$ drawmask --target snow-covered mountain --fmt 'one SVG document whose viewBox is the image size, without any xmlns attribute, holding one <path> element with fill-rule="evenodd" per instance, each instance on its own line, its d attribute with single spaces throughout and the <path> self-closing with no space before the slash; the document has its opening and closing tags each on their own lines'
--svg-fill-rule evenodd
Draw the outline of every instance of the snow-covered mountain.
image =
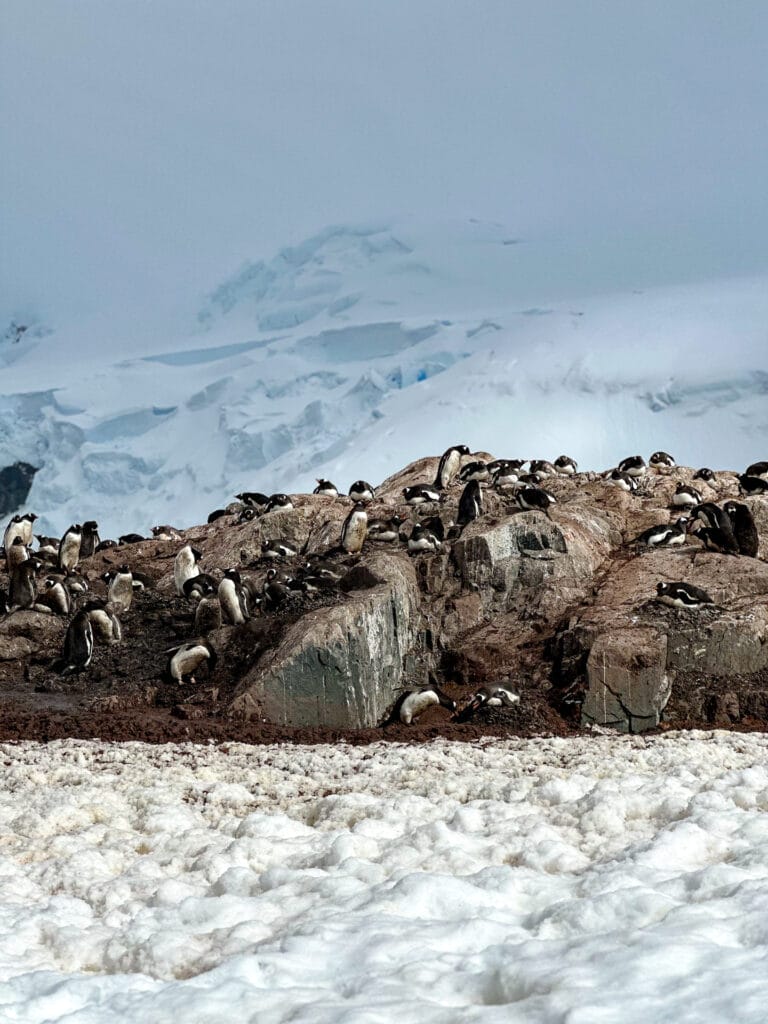
<svg viewBox="0 0 768 1024">
<path fill-rule="evenodd" d="M 375 483 L 408 460 L 460 442 L 504 456 L 549 457 L 568 451 L 586 468 L 604 468 L 625 455 L 664 447 L 687 463 L 740 467 L 768 451 L 768 276 L 587 296 L 547 295 L 546 249 L 493 224 L 470 222 L 439 229 L 380 225 L 330 228 L 265 260 L 248 263 L 202 300 L 196 323 L 170 330 L 138 325 L 28 323 L 25 332 L 8 331 L 0 344 L 0 466 L 23 460 L 39 467 L 27 504 L 43 516 L 42 529 L 60 533 L 70 521 L 98 518 L 105 534 L 146 530 L 157 521 L 189 526 L 242 490 L 310 490 L 316 476 L 330 476 L 342 489 L 361 476 Z"/>
</svg>

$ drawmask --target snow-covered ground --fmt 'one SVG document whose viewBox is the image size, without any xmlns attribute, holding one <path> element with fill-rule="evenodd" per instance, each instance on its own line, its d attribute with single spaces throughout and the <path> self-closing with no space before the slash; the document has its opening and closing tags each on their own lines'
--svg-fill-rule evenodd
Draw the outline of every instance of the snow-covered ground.
<svg viewBox="0 0 768 1024">
<path fill-rule="evenodd" d="M 682 463 L 739 469 L 767 455 L 768 433 L 768 278 L 765 274 L 682 285 L 617 290 L 617 272 L 601 295 L 574 295 L 576 275 L 546 273 L 563 256 L 553 244 L 519 237 L 504 225 L 470 220 L 459 224 L 336 226 L 260 261 L 249 262 L 201 301 L 196 320 L 154 323 L 151 316 L 129 323 L 111 318 L 28 324 L 26 333 L 0 338 L 0 466 L 23 460 L 40 467 L 26 505 L 41 515 L 40 531 L 60 534 L 71 522 L 97 518 L 104 536 L 147 530 L 158 521 L 189 527 L 241 490 L 308 491 L 318 476 L 330 477 L 342 490 L 361 477 L 376 484 L 411 460 L 461 442 L 501 457 L 575 457 L 584 468 L 603 469 L 638 451 L 670 450 Z"/>
<path fill-rule="evenodd" d="M 491 1021 L 564 1024 L 764 1022 L 768 995 L 768 737 L 691 732 L 649 739 L 619 737 L 364 747 L 147 746 L 76 742 L 4 745 L 0 759 L 0 1020 L 39 1024 L 294 1022 L 369 1024 Z"/>
</svg>

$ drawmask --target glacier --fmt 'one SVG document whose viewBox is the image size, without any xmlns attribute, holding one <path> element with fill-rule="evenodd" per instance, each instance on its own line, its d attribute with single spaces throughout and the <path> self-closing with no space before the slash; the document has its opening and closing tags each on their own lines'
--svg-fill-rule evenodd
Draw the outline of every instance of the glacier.
<svg viewBox="0 0 768 1024">
<path fill-rule="evenodd" d="M 446 225 L 407 223 L 331 226 L 269 258 L 247 263 L 201 298 L 195 318 L 172 323 L 65 320 L 57 324 L 31 318 L 26 331 L 8 329 L 0 339 L 0 467 L 22 460 L 38 467 L 26 505 L 41 515 L 40 532 L 61 533 L 70 522 L 96 517 L 104 535 L 148 531 L 154 522 L 193 525 L 241 490 L 310 491 L 317 476 L 329 477 L 343 490 L 360 477 L 378 482 L 407 461 L 460 442 L 502 457 L 554 457 L 566 451 L 585 468 L 603 469 L 629 454 L 665 448 L 685 463 L 739 469 L 768 451 L 768 274 L 650 287 L 606 287 L 602 294 L 572 295 L 561 277 L 545 274 L 547 243 L 517 237 L 509 226 L 470 219 Z"/>
</svg>

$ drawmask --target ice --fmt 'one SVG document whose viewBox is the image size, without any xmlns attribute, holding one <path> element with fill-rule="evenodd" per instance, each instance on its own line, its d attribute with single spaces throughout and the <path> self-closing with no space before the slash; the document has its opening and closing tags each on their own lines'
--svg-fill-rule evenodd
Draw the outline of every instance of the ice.
<svg viewBox="0 0 768 1024">
<path fill-rule="evenodd" d="M 768 738 L 715 732 L 672 734 L 654 738 L 608 737 L 367 746 L 152 746 L 69 741 L 4 745 L 0 774 L 0 1019 L 35 1024 L 185 1020 L 282 1022 L 391 1021 L 643 1022 L 718 1021 L 763 1022 L 768 985 L 763 967 L 768 945 Z"/>
</svg>

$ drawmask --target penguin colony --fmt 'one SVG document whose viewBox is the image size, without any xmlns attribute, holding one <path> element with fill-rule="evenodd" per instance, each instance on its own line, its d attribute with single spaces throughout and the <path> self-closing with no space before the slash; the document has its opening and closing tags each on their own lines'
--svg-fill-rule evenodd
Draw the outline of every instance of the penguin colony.
<svg viewBox="0 0 768 1024">
<path fill-rule="evenodd" d="M 376 499 L 376 488 L 364 480 L 354 481 L 345 497 L 330 480 L 318 479 L 312 494 L 323 499 L 352 503 L 335 544 L 311 553 L 279 537 L 262 540 L 259 558 L 246 567 L 263 571 L 263 576 L 242 575 L 240 565 L 209 573 L 201 571 L 204 552 L 183 541 L 181 533 L 169 525 L 152 527 L 152 539 L 176 544 L 173 571 L 176 596 L 190 606 L 191 638 L 165 650 L 164 677 L 177 685 L 191 684 L 204 665 L 210 674 L 219 657 L 208 637 L 223 626 L 240 627 L 257 615 L 279 614 L 297 600 L 337 591 L 341 578 L 338 557 L 347 565 L 358 559 L 365 545 L 403 545 L 412 557 L 439 553 L 484 513 L 484 489 L 492 489 L 508 508 L 549 517 L 558 500 L 543 484 L 558 477 L 579 478 L 577 461 L 563 454 L 553 461 L 513 459 L 481 460 L 465 445 L 453 445 L 441 457 L 434 479 L 403 487 L 402 509 L 386 517 L 369 518 L 369 508 Z M 151 581 L 130 569 L 130 558 L 96 578 L 79 566 L 97 552 L 118 549 L 121 556 L 146 538 L 139 534 L 125 534 L 116 541 L 100 539 L 96 520 L 71 525 L 59 539 L 34 534 L 35 513 L 15 514 L 5 527 L 2 552 L 8 589 L 0 588 L 0 617 L 29 609 L 60 617 L 65 623 L 61 654 L 53 666 L 63 677 L 87 671 L 97 645 L 127 643 L 121 620 Z M 758 558 L 758 532 L 748 505 L 730 498 L 721 505 L 704 500 L 699 487 L 681 481 L 670 499 L 670 522 L 654 525 L 627 543 L 629 553 L 661 547 L 693 547 L 692 570 L 699 552 L 711 551 L 739 558 Z M 478 689 L 460 709 L 432 678 L 429 685 L 403 693 L 392 711 L 393 718 L 409 726 L 430 707 L 440 704 L 458 721 L 466 721 L 486 707 L 515 708 L 521 696 L 507 685 L 495 684 Z M 602 474 L 584 474 L 633 495 L 641 493 L 647 473 L 674 475 L 677 463 L 667 452 L 654 452 L 646 463 L 641 455 L 630 456 Z M 282 493 L 240 492 L 237 506 L 212 511 L 208 523 L 229 517 L 239 524 L 259 519 L 262 528 L 270 511 L 293 509 L 292 497 Z M 688 613 L 717 608 L 710 596 L 692 581 L 662 579 L 651 599 Z M 741 495 L 768 494 L 768 460 L 751 464 L 737 479 Z M 705 466 L 692 478 L 710 484 L 716 474 Z M 283 573 L 279 566 L 298 559 L 298 567 Z M 457 502 L 450 493 L 461 487 Z"/>
</svg>

